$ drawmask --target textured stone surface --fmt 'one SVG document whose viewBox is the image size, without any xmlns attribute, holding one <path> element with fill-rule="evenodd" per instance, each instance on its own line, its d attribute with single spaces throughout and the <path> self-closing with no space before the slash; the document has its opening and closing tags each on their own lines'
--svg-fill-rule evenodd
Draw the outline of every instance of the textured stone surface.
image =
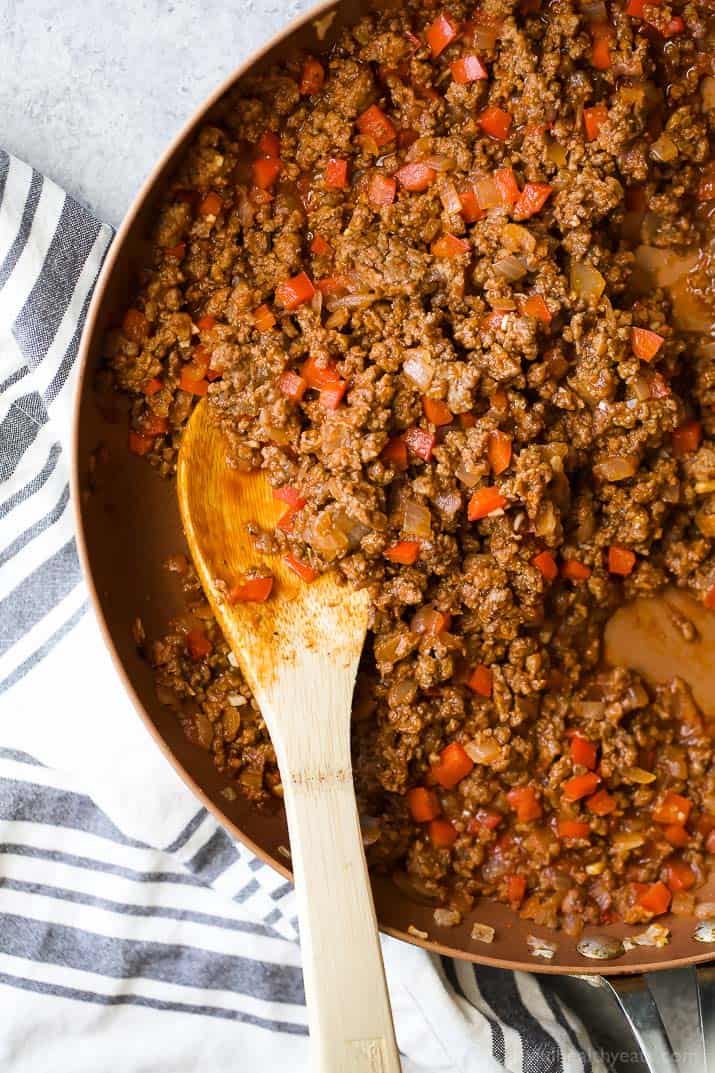
<svg viewBox="0 0 715 1073">
<path fill-rule="evenodd" d="M 163 148 L 199 104 L 239 62 L 299 12 L 311 6 L 311 0 L 175 0 L 163 3 L 158 0 L 0 0 L 0 145 L 34 165 L 89 205 L 96 214 L 116 226 L 139 186 Z"/>
</svg>

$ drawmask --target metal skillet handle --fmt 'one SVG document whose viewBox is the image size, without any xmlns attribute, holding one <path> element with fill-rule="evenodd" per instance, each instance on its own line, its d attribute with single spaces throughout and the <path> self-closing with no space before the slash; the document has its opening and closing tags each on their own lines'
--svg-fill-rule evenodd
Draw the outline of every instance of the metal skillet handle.
<svg viewBox="0 0 715 1073">
<path fill-rule="evenodd" d="M 644 978 L 621 979 L 615 986 L 602 976 L 600 984 L 610 991 L 626 1017 L 639 1045 L 651 1073 L 715 1073 L 715 973 L 705 970 L 700 981 L 695 967 L 685 967 L 646 974 Z"/>
</svg>

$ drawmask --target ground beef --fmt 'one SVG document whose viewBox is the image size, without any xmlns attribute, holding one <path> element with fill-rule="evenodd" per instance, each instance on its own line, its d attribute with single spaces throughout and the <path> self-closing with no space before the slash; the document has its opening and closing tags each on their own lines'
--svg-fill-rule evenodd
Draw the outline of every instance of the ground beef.
<svg viewBox="0 0 715 1073">
<path fill-rule="evenodd" d="M 648 920 L 668 907 L 688 913 L 715 846 L 715 775 L 711 730 L 681 680 L 654 687 L 627 669 L 602 666 L 603 625 L 623 601 L 676 584 L 715 607 L 715 433 L 714 42 L 710 5 L 488 0 L 476 11 L 458 0 L 445 11 L 411 1 L 363 19 L 318 59 L 301 54 L 229 94 L 181 162 L 156 223 L 150 264 L 123 322 L 107 339 L 106 356 L 115 384 L 132 396 L 130 447 L 171 476 L 182 431 L 196 397 L 208 394 L 210 411 L 226 432 L 230 465 L 257 468 L 304 503 L 275 534 L 253 533 L 257 552 L 290 553 L 315 572 L 334 567 L 372 595 L 371 627 L 355 694 L 353 729 L 355 781 L 371 864 L 436 903 L 467 911 L 480 895 L 505 901 L 532 920 L 578 933 L 585 923 Z M 184 559 L 173 557 L 186 579 L 189 608 L 150 649 L 161 700 L 174 706 L 189 735 L 259 805 L 282 788 L 264 722 Z"/>
</svg>

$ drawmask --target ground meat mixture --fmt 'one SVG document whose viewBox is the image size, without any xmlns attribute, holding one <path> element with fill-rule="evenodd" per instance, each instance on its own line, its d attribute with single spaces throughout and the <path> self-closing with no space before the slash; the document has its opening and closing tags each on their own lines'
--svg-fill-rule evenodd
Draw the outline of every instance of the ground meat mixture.
<svg viewBox="0 0 715 1073">
<path fill-rule="evenodd" d="M 353 728 L 355 781 L 370 863 L 421 898 L 465 913 L 479 897 L 500 899 L 533 921 L 578 933 L 585 923 L 646 922 L 668 910 L 689 914 L 715 848 L 713 730 L 681 680 L 653 687 L 625 668 L 603 668 L 604 623 L 622 602 L 676 584 L 715 607 L 715 243 L 715 36 L 708 4 L 665 0 L 486 0 L 480 9 L 457 0 L 447 8 L 411 1 L 362 19 L 319 58 L 303 54 L 233 91 L 190 147 L 161 208 L 153 239 L 153 260 L 121 325 L 107 340 L 107 377 L 132 396 L 130 447 L 171 476 L 183 425 L 200 395 L 227 434 L 230 465 L 262 469 L 287 507 L 275 533 L 256 532 L 257 547 L 289 557 L 306 582 L 327 567 L 371 591 L 371 626 L 355 697 Z M 220 770 L 258 804 L 282 792 L 273 751 L 260 713 L 201 596 L 192 567 L 179 555 L 167 565 L 184 576 L 190 607 L 149 650 L 162 700 L 175 706 L 190 738 L 211 751 Z"/>
</svg>

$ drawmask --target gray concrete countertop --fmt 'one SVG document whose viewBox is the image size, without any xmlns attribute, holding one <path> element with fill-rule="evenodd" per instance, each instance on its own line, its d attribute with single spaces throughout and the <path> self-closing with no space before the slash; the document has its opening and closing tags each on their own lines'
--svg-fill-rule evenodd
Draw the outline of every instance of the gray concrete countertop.
<svg viewBox="0 0 715 1073">
<path fill-rule="evenodd" d="M 282 26 L 312 4 L 312 0 L 134 0 L 3 0 L 0 4 L 0 145 L 39 169 L 89 206 L 102 220 L 118 225 L 140 184 L 168 142 L 205 97 L 248 55 Z"/>
</svg>

